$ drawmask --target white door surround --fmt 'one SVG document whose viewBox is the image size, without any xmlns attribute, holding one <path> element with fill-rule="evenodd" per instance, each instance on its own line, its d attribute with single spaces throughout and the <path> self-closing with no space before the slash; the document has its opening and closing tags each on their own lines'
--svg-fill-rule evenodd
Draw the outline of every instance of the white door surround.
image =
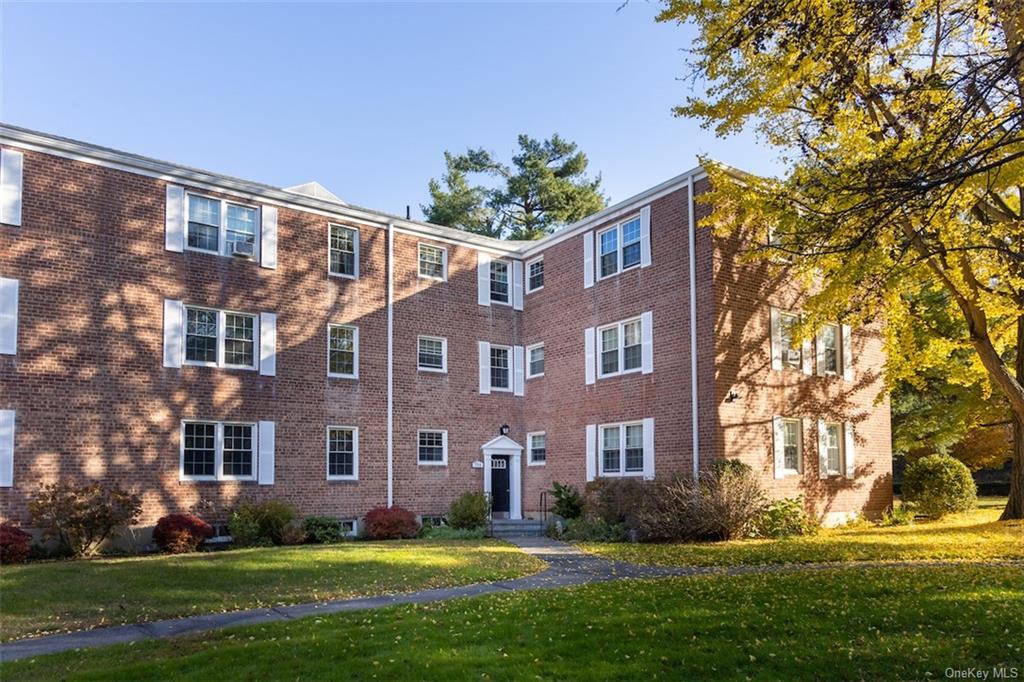
<svg viewBox="0 0 1024 682">
<path fill-rule="evenodd" d="M 490 498 L 492 491 L 491 474 L 492 456 L 499 455 L 509 457 L 509 482 L 510 490 L 509 519 L 522 519 L 522 483 L 521 468 L 522 446 L 517 443 L 507 436 L 502 435 L 495 438 L 481 446 L 484 458 L 484 493 Z"/>
</svg>

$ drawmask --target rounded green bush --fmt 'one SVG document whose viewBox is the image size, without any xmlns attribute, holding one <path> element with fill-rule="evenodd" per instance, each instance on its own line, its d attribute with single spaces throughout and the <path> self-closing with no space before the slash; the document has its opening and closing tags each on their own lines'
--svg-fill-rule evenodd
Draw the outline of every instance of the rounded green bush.
<svg viewBox="0 0 1024 682">
<path fill-rule="evenodd" d="M 902 496 L 904 501 L 912 504 L 919 513 L 934 518 L 940 518 L 946 514 L 966 511 L 973 508 L 977 501 L 977 489 L 969 470 L 961 461 L 947 455 L 933 454 L 921 458 L 907 465 L 902 486 Z"/>
<path fill-rule="evenodd" d="M 468 530 L 480 528 L 486 525 L 489 508 L 488 498 L 481 492 L 466 492 L 451 503 L 446 519 L 449 526 L 456 529 L 463 529 Z"/>
</svg>

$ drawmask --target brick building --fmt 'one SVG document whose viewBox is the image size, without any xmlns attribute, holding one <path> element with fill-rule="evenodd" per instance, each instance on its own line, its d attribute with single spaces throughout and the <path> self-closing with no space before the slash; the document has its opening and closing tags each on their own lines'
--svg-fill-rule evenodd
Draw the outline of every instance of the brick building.
<svg viewBox="0 0 1024 682">
<path fill-rule="evenodd" d="M 516 519 L 539 513 L 541 492 L 557 481 L 581 485 L 598 477 L 688 475 L 717 458 L 736 457 L 752 465 L 774 496 L 802 495 L 826 522 L 879 513 L 892 502 L 889 400 L 880 396 L 883 349 L 878 329 L 831 325 L 795 349 L 788 340 L 802 298 L 781 267 L 740 261 L 738 238 L 721 238 L 695 226 L 707 208 L 692 199 L 708 186 L 698 167 L 533 243 L 500 241 L 349 205 L 315 183 L 281 189 L 9 126 L 0 126 L 0 516 L 27 522 L 26 501 L 42 482 L 101 479 L 144 494 L 144 524 L 205 501 L 222 510 L 244 499 L 284 499 L 308 514 L 326 514 L 355 521 L 373 506 L 396 503 L 425 516 L 442 515 L 452 499 L 468 489 L 491 492 L 496 512 Z"/>
</svg>

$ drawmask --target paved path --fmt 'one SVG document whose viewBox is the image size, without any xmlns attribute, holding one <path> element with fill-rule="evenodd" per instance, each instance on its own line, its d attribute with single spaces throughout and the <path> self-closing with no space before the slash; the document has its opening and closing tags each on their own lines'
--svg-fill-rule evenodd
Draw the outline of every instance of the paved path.
<svg viewBox="0 0 1024 682">
<path fill-rule="evenodd" d="M 77 649 L 174 636 L 239 626 L 283 621 L 310 616 L 384 607 L 401 604 L 415 604 L 504 592 L 554 588 L 631 578 L 775 572 L 837 568 L 837 564 L 761 565 L 722 567 L 679 566 L 675 567 L 645 566 L 609 560 L 583 552 L 570 545 L 544 537 L 520 537 L 507 540 L 547 563 L 549 568 L 539 573 L 511 580 L 372 597 L 327 601 L 172 619 L 31 638 L 0 644 L 0 661 L 7 661 Z M 875 567 L 914 565 L 907 562 L 871 563 Z M 932 566 L 937 564 L 920 562 Z"/>
</svg>

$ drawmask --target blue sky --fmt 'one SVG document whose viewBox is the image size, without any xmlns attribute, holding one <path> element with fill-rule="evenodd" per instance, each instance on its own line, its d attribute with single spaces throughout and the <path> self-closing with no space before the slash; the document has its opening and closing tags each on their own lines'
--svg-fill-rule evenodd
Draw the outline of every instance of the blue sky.
<svg viewBox="0 0 1024 682">
<path fill-rule="evenodd" d="M 693 38 L 692 28 L 654 23 L 658 5 L 634 0 L 618 12 L 619 2 L 578 4 L 27 4 L 4 2 L 0 8 L 0 119 L 6 122 L 283 187 L 316 179 L 349 202 L 398 214 L 412 204 L 414 218 L 427 198 L 426 182 L 443 171 L 443 151 L 482 146 L 508 159 L 520 132 L 543 138 L 555 132 L 581 145 L 611 200 L 618 201 L 692 167 L 701 152 L 757 173 L 778 172 L 777 156 L 747 133 L 724 141 L 695 122 L 672 117 L 671 106 L 683 101 L 690 88 L 682 51 Z"/>
</svg>

